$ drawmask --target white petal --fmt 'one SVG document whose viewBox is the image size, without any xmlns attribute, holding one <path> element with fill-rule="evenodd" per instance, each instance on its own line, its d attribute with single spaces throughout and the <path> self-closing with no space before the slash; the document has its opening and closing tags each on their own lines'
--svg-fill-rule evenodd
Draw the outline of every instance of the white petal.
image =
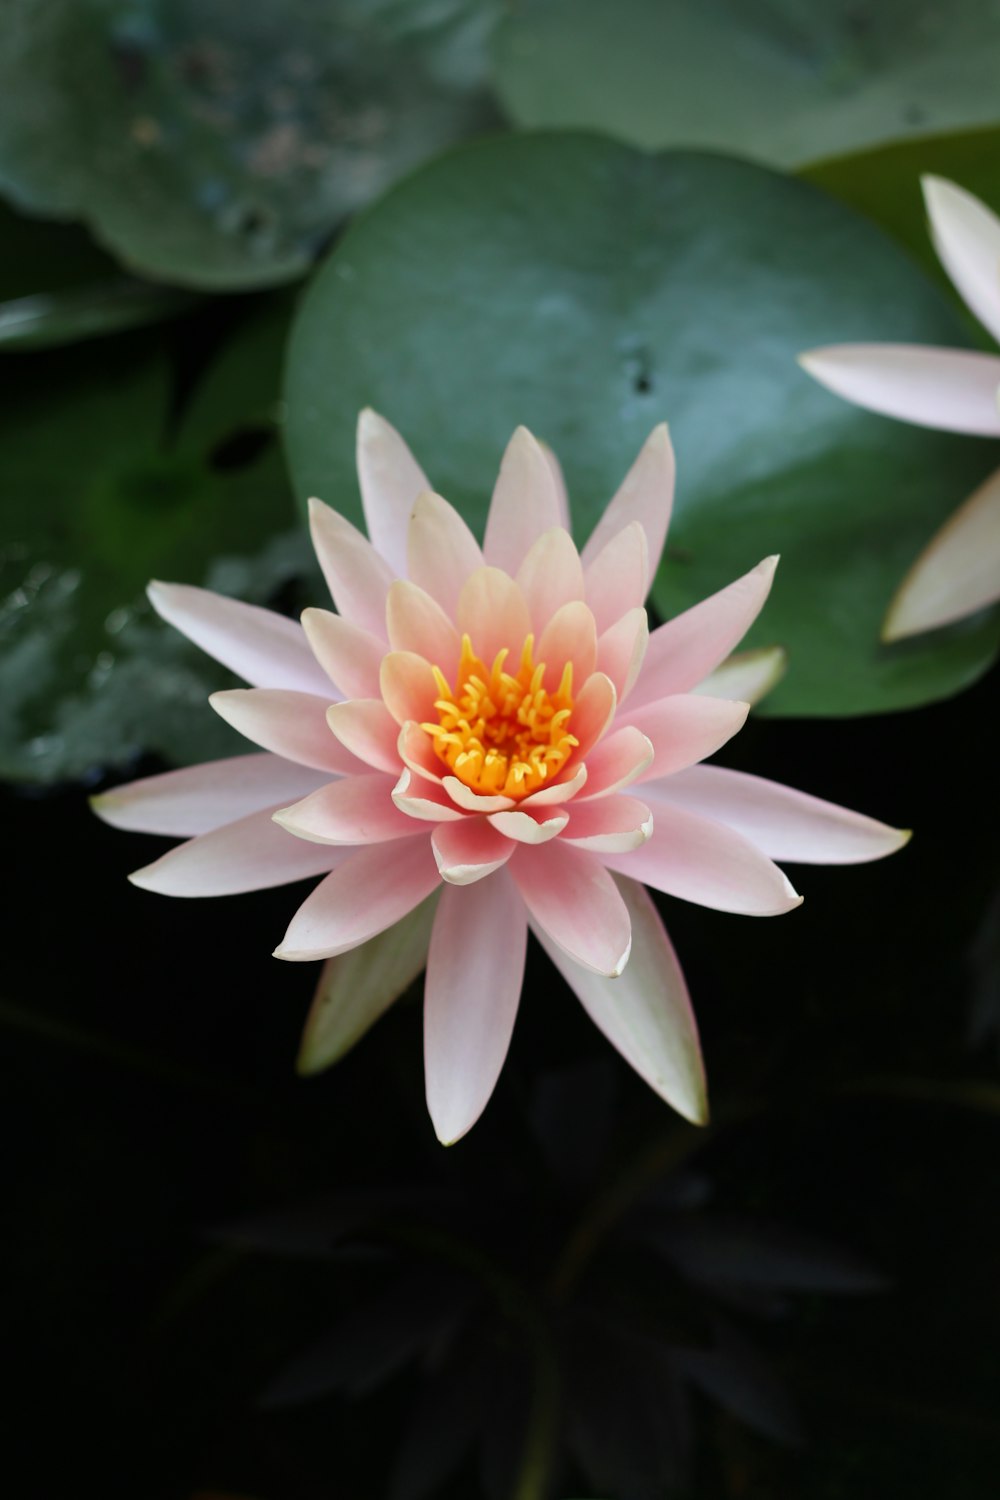
<svg viewBox="0 0 1000 1500">
<path fill-rule="evenodd" d="M 616 881 L 631 920 L 632 952 L 624 972 L 616 978 L 602 978 L 573 963 L 539 928 L 532 926 L 539 940 L 596 1025 L 639 1075 L 669 1104 L 691 1123 L 705 1124 L 708 1117 L 705 1077 L 696 1025 L 683 974 L 653 902 L 639 883 L 620 877 Z"/>
<path fill-rule="evenodd" d="M 119 829 L 171 836 L 189 837 L 210 831 L 266 807 L 272 807 L 306 795 L 328 781 L 328 773 L 300 765 L 272 753 L 238 756 L 155 775 L 113 789 L 90 799 L 92 808 L 105 822 Z"/>
<path fill-rule="evenodd" d="M 511 576 L 515 575 L 535 541 L 546 531 L 561 524 L 561 507 L 552 468 L 543 448 L 527 429 L 522 426 L 517 428 L 505 451 L 489 509 L 483 545 L 483 556 L 488 565 L 504 569 Z"/>
<path fill-rule="evenodd" d="M 337 774 L 347 774 L 361 769 L 356 760 L 334 736 L 327 721 L 329 707 L 347 707 L 330 704 L 330 699 L 300 692 L 261 688 L 228 690 L 210 695 L 209 703 L 220 716 L 241 734 L 263 748 L 302 765 Z"/>
<path fill-rule="evenodd" d="M 753 706 L 762 700 L 784 676 L 788 665 L 787 653 L 782 646 L 771 646 L 733 653 L 703 681 L 691 689 L 695 693 L 731 701 L 745 702 Z"/>
<path fill-rule="evenodd" d="M 275 887 L 332 870 L 347 851 L 307 843 L 286 832 L 272 821 L 273 808 L 267 808 L 189 840 L 128 877 L 136 886 L 162 894 L 185 897 L 223 896 Z"/>
<path fill-rule="evenodd" d="M 407 531 L 411 512 L 418 495 L 431 487 L 402 437 L 391 425 L 368 407 L 359 414 L 356 452 L 359 483 L 369 539 L 377 551 L 389 564 L 395 575 L 403 578 L 406 573 Z"/>
<path fill-rule="evenodd" d="M 448 886 L 442 893 L 431 937 L 425 986 L 424 1043 L 427 1104 L 438 1139 L 447 1146 L 463 1136 L 481 1115 L 494 1089 L 508 1051 L 522 986 L 528 926 L 523 902 L 504 870 L 489 879 L 467 887 Z"/>
<path fill-rule="evenodd" d="M 895 596 L 883 626 L 883 640 L 892 641 L 958 620 L 1000 600 L 1000 471 L 996 472 L 967 499 L 945 524 L 916 561 Z"/>
<path fill-rule="evenodd" d="M 948 180 L 927 174 L 921 180 L 933 240 L 939 259 L 968 307 L 995 339 L 1000 342 L 1000 219 L 975 196 Z"/>
<path fill-rule="evenodd" d="M 148 586 L 148 597 L 159 615 L 214 658 L 253 686 L 290 689 L 330 695 L 330 684 L 311 651 L 301 625 L 271 611 L 196 587 L 154 581 Z"/>
<path fill-rule="evenodd" d="M 988 436 L 1000 436 L 1000 412 L 996 403 L 1000 384 L 1000 357 L 982 353 L 913 345 L 859 344 L 824 347 L 799 356 L 799 363 L 812 376 L 836 394 L 862 407 L 897 419 L 933 429 Z"/>
</svg>

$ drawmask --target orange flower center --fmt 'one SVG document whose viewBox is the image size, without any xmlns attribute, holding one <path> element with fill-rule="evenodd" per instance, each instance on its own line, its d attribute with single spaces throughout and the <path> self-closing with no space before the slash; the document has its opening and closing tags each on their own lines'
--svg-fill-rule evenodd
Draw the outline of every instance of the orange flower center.
<svg viewBox="0 0 1000 1500">
<path fill-rule="evenodd" d="M 490 669 L 475 655 L 469 636 L 464 634 L 455 691 L 439 667 L 432 668 L 441 695 L 434 703 L 440 722 L 421 724 L 433 743 L 436 754 L 459 780 L 476 793 L 519 799 L 551 782 L 580 742 L 567 730 L 572 712 L 572 662 L 565 665 L 557 691 L 549 693 L 543 685 L 546 663 L 533 663 L 534 636 L 529 633 L 524 642 L 519 669 L 513 674 L 503 667 L 509 652 L 505 649 L 498 653 Z"/>
</svg>

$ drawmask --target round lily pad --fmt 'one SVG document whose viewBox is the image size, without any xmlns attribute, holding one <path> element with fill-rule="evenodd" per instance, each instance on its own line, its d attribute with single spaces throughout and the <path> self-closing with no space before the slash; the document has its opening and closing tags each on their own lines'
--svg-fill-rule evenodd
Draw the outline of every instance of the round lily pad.
<svg viewBox="0 0 1000 1500">
<path fill-rule="evenodd" d="M 512 119 L 521 126 L 593 127 L 644 147 L 705 147 L 744 152 L 775 165 L 790 166 L 888 141 L 998 121 L 996 46 L 998 12 L 995 0 L 954 0 L 946 7 L 923 0 L 880 0 L 879 5 L 833 0 L 820 7 L 805 0 L 783 0 L 780 5 L 748 5 L 735 0 L 615 0 L 521 0 L 500 25 L 495 43 L 497 90 Z"/>
<path fill-rule="evenodd" d="M 286 434 L 297 497 L 319 496 L 360 519 L 353 459 L 355 414 L 369 404 L 400 429 L 435 485 L 481 530 L 502 447 L 520 422 L 553 447 L 566 471 L 578 539 L 584 540 L 654 424 L 669 420 L 678 456 L 678 494 L 665 563 L 654 585 L 653 601 L 664 616 L 685 608 L 776 552 L 783 554 L 774 593 L 746 645 L 782 644 L 789 651 L 789 671 L 761 708 L 777 715 L 846 715 L 909 707 L 952 693 L 986 670 L 1000 639 L 997 612 L 892 648 L 879 645 L 879 625 L 894 588 L 923 543 L 996 463 L 995 445 L 892 423 L 840 402 L 801 372 L 795 355 L 818 344 L 865 339 L 961 344 L 964 326 L 943 293 L 879 230 L 809 185 L 744 162 L 699 154 L 647 155 L 596 136 L 554 133 L 489 140 L 459 149 L 407 179 L 352 226 L 318 273 L 297 314 L 288 359 Z"/>
</svg>

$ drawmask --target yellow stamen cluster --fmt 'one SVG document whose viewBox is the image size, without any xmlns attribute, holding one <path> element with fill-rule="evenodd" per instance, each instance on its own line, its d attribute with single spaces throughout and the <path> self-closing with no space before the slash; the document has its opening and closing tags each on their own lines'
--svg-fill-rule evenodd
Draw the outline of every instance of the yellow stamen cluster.
<svg viewBox="0 0 1000 1500">
<path fill-rule="evenodd" d="M 567 729 L 572 711 L 572 663 L 565 664 L 558 689 L 552 694 L 542 685 L 547 665 L 533 662 L 534 636 L 529 634 L 525 639 L 518 671 L 514 675 L 503 668 L 509 651 L 499 651 L 490 669 L 475 655 L 469 636 L 464 634 L 455 691 L 437 666 L 433 670 L 440 694 L 435 703 L 440 723 L 422 723 L 439 757 L 459 780 L 476 793 L 521 798 L 552 781 L 579 742 Z"/>
</svg>

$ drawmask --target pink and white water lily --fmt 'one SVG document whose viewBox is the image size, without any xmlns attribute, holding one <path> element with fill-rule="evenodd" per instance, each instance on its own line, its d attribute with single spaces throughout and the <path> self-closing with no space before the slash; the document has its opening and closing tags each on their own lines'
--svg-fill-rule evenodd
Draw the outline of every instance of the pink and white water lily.
<svg viewBox="0 0 1000 1500">
<path fill-rule="evenodd" d="M 358 427 L 358 468 L 368 537 L 319 500 L 311 503 L 312 538 L 338 612 L 315 607 L 297 621 L 190 586 L 154 583 L 149 594 L 160 615 L 252 686 L 213 695 L 212 708 L 258 747 L 257 753 L 154 776 L 95 798 L 97 813 L 114 826 L 186 839 L 130 878 L 142 888 L 175 896 L 219 896 L 322 876 L 293 917 L 276 956 L 291 961 L 326 960 L 303 1047 L 307 1071 L 339 1057 L 426 966 L 424 1009 L 426 1098 L 438 1138 L 450 1144 L 471 1128 L 491 1096 L 506 1056 L 521 992 L 528 932 L 532 931 L 598 1027 L 660 1096 L 693 1122 L 706 1119 L 705 1079 L 695 1023 L 682 972 L 647 887 L 726 912 L 765 916 L 791 911 L 801 899 L 775 861 L 849 863 L 876 859 L 899 848 L 908 835 L 797 790 L 703 762 L 742 727 L 749 704 L 726 695 L 735 669 L 723 666 L 768 597 L 777 558 L 767 558 L 726 588 L 651 632 L 643 604 L 664 545 L 674 490 L 674 457 L 666 426 L 655 429 L 580 553 L 571 536 L 566 492 L 554 456 L 521 427 L 510 440 L 496 481 L 482 545 L 453 507 L 433 491 L 399 434 L 372 412 L 363 412 Z M 735 671 L 745 688 L 774 670 L 768 653 Z"/>
<path fill-rule="evenodd" d="M 984 352 L 889 344 L 848 344 L 815 349 L 799 357 L 804 369 L 835 393 L 873 411 L 928 428 L 985 436 L 1000 436 L 1000 356 Z M 959 507 L 916 560 L 891 602 L 883 627 L 883 638 L 890 642 L 950 623 L 1000 600 L 1000 473 L 998 469 Z M 946 179 L 927 175 L 921 180 L 933 243 L 941 263 L 971 312 L 1000 344 L 1000 220 L 975 196 Z"/>
</svg>

